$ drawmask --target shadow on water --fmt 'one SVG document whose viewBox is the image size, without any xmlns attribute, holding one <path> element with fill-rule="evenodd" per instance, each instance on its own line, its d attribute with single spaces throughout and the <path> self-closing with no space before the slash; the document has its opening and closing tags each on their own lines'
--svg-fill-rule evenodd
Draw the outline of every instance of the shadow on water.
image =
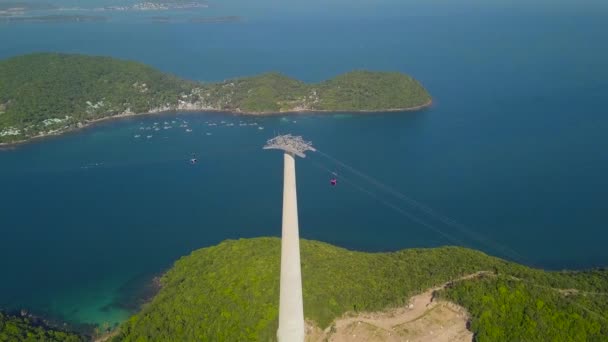
<svg viewBox="0 0 608 342">
<path fill-rule="evenodd" d="M 157 294 L 161 287 L 160 279 L 162 275 L 162 272 L 159 273 L 150 274 L 142 273 L 132 278 L 126 282 L 117 290 L 115 298 L 111 303 L 102 308 L 102 312 L 110 312 L 117 309 L 125 310 L 132 314 L 140 310 L 142 305 L 148 302 Z"/>
</svg>

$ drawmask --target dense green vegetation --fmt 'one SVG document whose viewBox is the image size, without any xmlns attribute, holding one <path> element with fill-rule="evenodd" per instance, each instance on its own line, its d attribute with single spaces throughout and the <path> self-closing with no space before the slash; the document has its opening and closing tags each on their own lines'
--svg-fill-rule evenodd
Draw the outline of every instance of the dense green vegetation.
<svg viewBox="0 0 608 342">
<path fill-rule="evenodd" d="M 305 83 L 288 77 L 278 73 L 268 73 L 253 77 L 230 80 L 217 84 L 207 84 L 204 88 L 201 98 L 215 108 L 226 110 L 230 110 L 252 112 L 277 112 L 290 109 L 295 105 L 303 105 L 307 87 Z"/>
<path fill-rule="evenodd" d="M 400 108 L 411 108 L 425 104 L 431 100 L 430 96 L 426 91 L 415 79 L 400 73 L 381 73 L 365 71 L 355 71 L 337 77 L 319 84 L 319 102 L 314 108 L 326 110 L 367 110 L 377 108 L 385 109 Z"/>
<path fill-rule="evenodd" d="M 430 103 L 431 97 L 417 81 L 404 74 L 359 71 L 348 73 L 327 81 L 315 84 L 308 84 L 277 73 L 272 73 L 215 83 L 200 83 L 187 81 L 161 72 L 143 64 L 104 57 L 48 53 L 38 53 L 11 58 L 0 62 L 0 143 L 24 140 L 34 136 L 60 132 L 85 125 L 90 121 L 123 113 L 138 113 L 173 110 L 209 110 L 232 111 L 247 113 L 268 113 L 294 111 L 356 111 L 402 109 L 417 107 Z"/>
<path fill-rule="evenodd" d="M 313 84 L 308 84 L 288 77 L 279 73 L 268 73 L 253 77 L 231 80 L 218 84 L 207 85 L 204 92 L 208 97 L 201 96 L 204 102 L 209 103 L 216 108 L 248 112 L 281 112 L 310 110 L 315 111 L 369 111 L 413 108 L 427 104 L 431 101 L 431 97 L 417 81 L 406 75 L 399 73 L 360 71 L 353 71 L 324 82 Z"/>
<path fill-rule="evenodd" d="M 31 318 L 23 317 L 18 317 L 6 315 L 0 312 L 0 341 L 15 342 L 68 342 L 78 342 L 85 341 L 85 338 L 78 335 L 49 328 L 33 322 Z"/>
<path fill-rule="evenodd" d="M 409 297 L 426 289 L 477 271 L 489 271 L 487 277 L 456 283 L 438 296 L 452 299 L 469 309 L 472 315 L 472 328 L 480 341 L 601 340 L 608 335 L 608 272 L 546 272 L 507 262 L 470 249 L 451 247 L 428 249 L 410 249 L 392 253 L 366 253 L 350 251 L 319 242 L 302 240 L 301 246 L 305 316 L 323 328 L 329 326 L 333 319 L 348 311 L 378 310 L 407 303 Z M 162 289 L 153 300 L 121 327 L 115 341 L 150 341 L 185 340 L 215 341 L 274 340 L 277 329 L 280 257 L 280 240 L 275 238 L 258 238 L 224 242 L 217 246 L 202 249 L 180 259 L 162 278 Z M 578 292 L 563 292 L 555 289 L 577 289 Z"/>
<path fill-rule="evenodd" d="M 537 277 L 533 280 L 520 279 L 509 275 L 485 277 L 475 280 L 459 282 L 449 289 L 441 293 L 442 297 L 449 299 L 467 308 L 472 316 L 470 328 L 475 334 L 475 341 L 608 341 L 608 271 L 581 274 L 562 274 L 558 277 Z M 573 285 L 581 287 L 569 287 Z"/>
<path fill-rule="evenodd" d="M 15 127 L 23 131 L 21 136 L 4 136 L 5 141 L 22 139 L 28 135 L 35 135 L 41 131 L 60 128 L 120 113 L 128 109 L 134 112 L 143 112 L 168 102 L 174 102 L 181 92 L 189 91 L 191 84 L 139 63 L 115 60 L 111 58 L 47 53 L 27 55 L 0 61 L 0 132 L 5 127 Z M 48 119 L 57 119 L 61 121 L 43 123 Z"/>
<path fill-rule="evenodd" d="M 512 263 L 469 249 L 454 247 L 426 249 L 409 249 L 391 253 L 367 253 L 351 251 L 320 242 L 301 240 L 301 249 L 305 317 L 321 327 L 328 327 L 334 319 L 349 311 L 375 311 L 406 304 L 410 297 L 427 289 L 451 281 L 446 288 L 435 293 L 436 297 L 453 301 L 465 307 L 471 315 L 470 329 L 474 332 L 476 341 L 608 341 L 608 270 L 572 272 L 547 272 Z M 262 341 L 275 340 L 278 314 L 280 255 L 280 240 L 276 238 L 258 238 L 226 241 L 216 246 L 198 250 L 179 260 L 161 279 L 162 287 L 159 293 L 135 315 L 120 327 L 112 341 Z M 52 329 L 30 318 L 9 316 L 0 313 L 0 341 L 84 341 L 84 337 Z M 454 280 L 483 270 L 479 277 L 463 280 Z"/>
</svg>

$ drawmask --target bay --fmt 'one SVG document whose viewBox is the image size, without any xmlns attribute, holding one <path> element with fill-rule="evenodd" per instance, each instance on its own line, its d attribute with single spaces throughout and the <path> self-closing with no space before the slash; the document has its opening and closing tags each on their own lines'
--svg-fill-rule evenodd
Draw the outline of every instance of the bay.
<svg viewBox="0 0 608 342">
<path fill-rule="evenodd" d="M 117 323 L 129 316 L 123 300 L 134 280 L 156 276 L 182 255 L 228 238 L 280 235 L 282 160 L 280 153 L 260 149 L 276 133 L 294 133 L 312 141 L 319 151 L 297 161 L 301 236 L 359 250 L 378 251 L 460 244 L 533 266 L 554 269 L 605 266 L 608 259 L 606 224 L 608 217 L 604 197 L 607 192 L 608 146 L 605 94 L 608 89 L 608 57 L 606 11 L 568 12 L 467 7 L 456 10 L 431 11 L 428 6 L 390 5 L 370 12 L 368 7 L 346 11 L 272 12 L 241 13 L 233 9 L 223 14 L 243 15 L 247 20 L 226 24 L 154 23 L 119 16 L 106 23 L 10 24 L 0 25 L 0 58 L 38 51 L 54 51 L 102 55 L 137 60 L 189 79 L 212 81 L 276 70 L 313 83 L 353 69 L 392 70 L 405 72 L 420 80 L 434 97 L 434 107 L 420 112 L 364 114 L 349 113 L 271 117 L 247 117 L 215 113 L 177 113 L 104 122 L 84 130 L 37 141 L 0 152 L 0 267 L 0 308 L 47 313 L 75 323 Z M 166 121 L 171 129 L 157 131 L 145 129 Z M 407 15 L 395 14 L 391 6 L 414 10 Z M 338 187 L 329 186 L 332 171 L 338 174 Z M 197 154 L 198 164 L 189 164 L 192 152 Z M 193 131 L 185 132 L 184 120 Z"/>
</svg>

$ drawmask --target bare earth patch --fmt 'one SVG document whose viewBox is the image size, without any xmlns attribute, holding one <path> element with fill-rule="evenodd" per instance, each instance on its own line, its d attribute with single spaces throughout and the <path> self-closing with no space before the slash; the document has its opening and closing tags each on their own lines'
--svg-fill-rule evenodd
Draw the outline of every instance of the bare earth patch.
<svg viewBox="0 0 608 342">
<path fill-rule="evenodd" d="M 409 304 L 405 307 L 372 313 L 347 314 L 333 322 L 331 326 L 323 331 L 312 322 L 306 321 L 306 342 L 320 342 L 324 341 L 337 342 L 380 341 L 407 341 L 411 342 L 426 341 L 440 341 L 469 342 L 473 340 L 473 333 L 467 329 L 468 314 L 465 309 L 451 302 L 433 299 L 433 292 L 444 288 L 448 284 L 444 284 L 411 298 Z M 473 278 L 488 272 L 479 272 L 457 280 Z"/>
</svg>

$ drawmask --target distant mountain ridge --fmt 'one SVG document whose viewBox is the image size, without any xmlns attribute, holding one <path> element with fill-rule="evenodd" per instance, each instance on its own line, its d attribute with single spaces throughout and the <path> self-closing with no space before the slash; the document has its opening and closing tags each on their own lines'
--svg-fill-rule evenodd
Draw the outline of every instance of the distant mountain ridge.
<svg viewBox="0 0 608 342">
<path fill-rule="evenodd" d="M 100 119 L 145 113 L 172 111 L 226 111 L 245 114 L 263 114 L 312 111 L 378 111 L 411 110 L 421 108 L 431 103 L 431 97 L 418 81 L 402 73 L 388 72 L 353 71 L 320 83 L 308 84 L 288 77 L 279 73 L 269 73 L 215 83 L 203 83 L 184 80 L 137 62 L 119 60 L 115 58 L 53 53 L 37 53 L 0 60 L 0 144 L 26 140 L 33 137 L 59 133 L 86 125 Z"/>
</svg>

